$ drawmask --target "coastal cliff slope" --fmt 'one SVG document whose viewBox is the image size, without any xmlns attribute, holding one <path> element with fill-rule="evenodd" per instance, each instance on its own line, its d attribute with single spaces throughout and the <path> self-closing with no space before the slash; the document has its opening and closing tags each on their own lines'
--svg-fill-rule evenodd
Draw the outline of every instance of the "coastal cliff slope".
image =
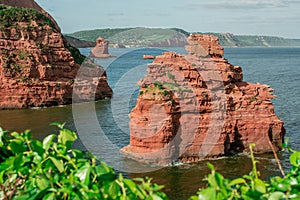
<svg viewBox="0 0 300 200">
<path fill-rule="evenodd" d="M 257 144 L 254 149 L 255 153 L 266 153 L 281 149 L 285 131 L 283 123 L 274 112 L 274 107 L 270 100 L 274 97 L 272 89 L 266 85 L 243 82 L 243 76 L 241 67 L 232 65 L 223 57 L 224 53 L 223 47 L 219 45 L 218 38 L 210 35 L 192 34 L 188 39 L 189 46 L 185 47 L 190 55 L 182 55 L 172 52 L 166 52 L 161 56 L 157 56 L 152 64 L 148 65 L 147 75 L 138 83 L 140 90 L 136 105 L 130 114 L 130 144 L 120 151 L 126 155 L 138 161 L 163 165 L 175 162 L 194 162 L 204 159 L 208 159 L 248 151 L 251 143 Z"/>
<path fill-rule="evenodd" d="M 34 1 L 5 1 L 1 0 L 0 9 L 0 109 L 13 108 L 21 108 L 50 106 L 66 104 L 72 103 L 72 96 L 74 84 L 74 80 L 80 67 L 84 62 L 85 58 L 77 49 L 69 45 L 65 38 L 63 37 L 57 24 L 54 19 L 42 14 L 45 13 Z M 90 75 L 90 80 L 99 80 L 95 96 L 96 100 L 112 95 L 112 89 L 107 85 L 105 71 L 99 66 L 89 62 L 90 72 L 85 72 Z M 93 100 L 88 96 L 88 92 L 92 93 L 94 86 L 79 80 L 77 90 L 83 90 L 82 95 L 83 100 Z M 93 77 L 96 70 L 99 77 Z M 18 7 L 13 7 L 5 5 L 6 3 Z"/>
<path fill-rule="evenodd" d="M 82 40 L 80 40 L 76 38 L 70 36 L 64 35 L 64 36 L 70 45 L 71 45 L 77 48 L 86 48 L 93 47 L 97 44 L 94 42 L 90 42 Z"/>
</svg>

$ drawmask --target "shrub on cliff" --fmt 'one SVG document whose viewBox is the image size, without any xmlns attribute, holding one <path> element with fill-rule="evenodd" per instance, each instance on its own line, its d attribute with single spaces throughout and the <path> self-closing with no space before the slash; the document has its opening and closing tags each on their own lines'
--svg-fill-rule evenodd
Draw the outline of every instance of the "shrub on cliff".
<svg viewBox="0 0 300 200">
<path fill-rule="evenodd" d="M 30 23 L 31 21 L 35 21 L 38 23 L 42 25 L 46 24 L 48 25 L 54 29 L 56 29 L 55 26 L 51 20 L 46 16 L 38 11 L 34 9 L 24 8 L 20 8 L 8 6 L 1 4 L 0 5 L 0 26 L 4 27 L 8 27 L 16 25 L 20 22 L 26 22 Z"/>
<path fill-rule="evenodd" d="M 31 26 L 31 22 L 34 21 L 39 25 L 37 26 L 42 26 L 47 25 L 57 31 L 55 24 L 46 16 L 38 11 L 34 9 L 26 8 L 20 8 L 8 6 L 1 4 L 0 5 L 0 28 L 18 27 L 20 22 L 26 22 L 29 29 Z M 80 53 L 78 49 L 68 44 L 67 40 L 65 40 L 64 43 L 65 46 L 70 52 L 74 58 L 75 62 L 81 65 L 86 58 L 86 57 Z M 45 49 L 43 50 L 49 51 L 49 49 Z"/>
<path fill-rule="evenodd" d="M 66 42 L 65 45 L 68 50 L 69 50 L 73 57 L 75 62 L 78 64 L 82 64 L 86 58 L 85 56 L 81 54 L 79 50 L 75 47 L 72 46 Z"/>
<path fill-rule="evenodd" d="M 121 200 L 132 199 L 166 199 L 166 195 L 160 191 L 162 187 L 155 184 L 151 183 L 151 179 L 138 179 L 132 180 L 123 178 L 121 174 L 117 175 L 112 169 L 92 155 L 88 155 L 79 150 L 71 149 L 71 145 L 76 138 L 76 134 L 70 130 L 66 129 L 60 124 L 56 124 L 60 129 L 58 136 L 53 134 L 47 137 L 41 142 L 36 140 L 32 140 L 32 135 L 29 130 L 22 133 L 14 132 L 10 133 L 0 129 L 0 198 L 3 199 L 123 199 Z"/>
</svg>

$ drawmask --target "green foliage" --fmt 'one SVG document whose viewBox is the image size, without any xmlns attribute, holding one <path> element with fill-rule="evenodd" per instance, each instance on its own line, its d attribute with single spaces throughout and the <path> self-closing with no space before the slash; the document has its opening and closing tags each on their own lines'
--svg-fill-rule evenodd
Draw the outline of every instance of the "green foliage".
<svg viewBox="0 0 300 200">
<path fill-rule="evenodd" d="M 166 195 L 160 191 L 164 187 L 152 183 L 150 178 L 143 179 L 137 178 L 132 180 L 124 178 L 121 174 L 116 174 L 113 169 L 108 166 L 103 162 L 98 160 L 95 156 L 71 148 L 72 144 L 77 138 L 76 134 L 72 131 L 64 128 L 64 124 L 52 123 L 59 128 L 59 135 L 52 134 L 48 136 L 41 141 L 33 140 L 30 131 L 26 131 L 22 133 L 3 131 L 0 127 L 0 199 L 118 199 L 122 200 L 141 199 L 154 200 L 167 199 Z M 207 164 L 211 171 L 206 180 L 209 186 L 199 190 L 197 196 L 190 197 L 190 200 L 225 200 L 229 199 L 248 200 L 256 199 L 267 200 L 273 200 L 290 199 L 295 200 L 300 198 L 300 152 L 295 151 L 285 144 L 283 146 L 291 152 L 290 161 L 292 166 L 289 173 L 283 177 L 276 176 L 271 178 L 269 182 L 260 179 L 252 149 L 254 145 L 250 145 L 250 149 L 253 168 L 249 174 L 232 180 L 224 178 L 221 174 L 216 171 L 213 165 Z"/>
<path fill-rule="evenodd" d="M 163 88 L 163 86 L 161 82 L 157 81 L 155 81 L 154 84 L 154 86 L 158 88 L 160 90 L 164 89 Z"/>
<path fill-rule="evenodd" d="M 173 105 L 176 103 L 174 99 L 171 99 L 172 106 Z"/>
<path fill-rule="evenodd" d="M 219 173 L 215 171 L 213 165 L 209 164 L 207 165 L 211 170 L 211 174 L 208 175 L 206 179 L 208 183 L 207 187 L 202 189 L 198 192 L 198 196 L 192 196 L 190 200 L 214 199 L 218 200 L 237 199 L 244 199 L 248 200 L 253 199 L 270 200 L 293 199 L 300 199 L 300 152 L 296 152 L 291 150 L 293 153 L 290 157 L 292 167 L 289 173 L 283 177 L 272 177 L 269 182 L 261 180 L 259 177 L 259 173 L 256 168 L 256 163 L 259 162 L 255 160 L 252 149 L 253 145 L 251 145 L 250 148 L 251 155 L 253 168 L 249 175 L 245 175 L 242 177 L 232 180 L 226 179 Z"/>
<path fill-rule="evenodd" d="M 165 96 L 171 93 L 167 90 L 163 90 L 162 94 Z"/>
<path fill-rule="evenodd" d="M 81 31 L 69 34 L 68 35 L 78 39 L 88 41 L 95 42 L 98 37 L 102 37 L 108 39 L 113 44 L 117 44 L 135 45 L 137 46 L 142 43 L 145 45 L 149 44 L 152 42 L 158 42 L 167 39 L 171 38 L 176 35 L 179 34 L 185 35 L 187 37 L 191 34 L 183 29 L 175 28 L 164 29 L 146 28 L 117 28 L 115 29 L 101 29 Z M 228 47 L 239 47 L 256 46 L 267 47 L 271 46 L 275 47 L 290 46 L 300 46 L 300 39 L 288 39 L 280 37 L 264 36 L 239 35 L 235 35 L 230 33 L 210 33 L 201 33 L 204 34 L 209 34 L 214 35 L 218 37 L 221 45 Z"/>
<path fill-rule="evenodd" d="M 170 29 L 178 32 L 183 34 L 188 37 L 190 34 L 190 32 L 188 32 L 182 29 L 178 28 L 170 28 Z"/>
<path fill-rule="evenodd" d="M 75 38 L 87 41 L 94 42 L 100 37 L 107 38 L 109 38 L 124 31 L 127 31 L 134 28 L 123 28 L 111 29 L 107 28 L 109 29 L 103 29 L 89 30 L 76 32 L 68 35 Z"/>
<path fill-rule="evenodd" d="M 279 47 L 296 46 L 300 46 L 300 40 L 298 39 L 290 39 L 279 37 L 268 36 L 248 35 L 236 35 L 229 33 L 213 33 L 209 32 L 204 34 L 209 34 L 214 35 L 218 37 L 221 45 L 223 46 L 230 47 Z"/>
<path fill-rule="evenodd" d="M 255 96 L 250 98 L 250 102 L 258 101 L 257 100 L 257 98 Z"/>
<path fill-rule="evenodd" d="M 122 44 L 124 45 L 137 47 L 137 46 L 141 47 L 150 46 L 155 43 L 169 39 L 178 36 L 179 33 L 173 30 L 168 29 L 156 28 L 135 28 L 125 31 L 124 31 L 107 38 L 112 44 Z"/>
<path fill-rule="evenodd" d="M 25 22 L 29 24 L 32 21 L 36 21 L 38 24 L 43 25 L 48 25 L 54 29 L 56 29 L 55 26 L 51 20 L 47 17 L 38 11 L 34 9 L 24 8 L 20 8 L 8 6 L 1 4 L 0 5 L 0 27 L 8 27 L 15 26 L 20 22 Z"/>
<path fill-rule="evenodd" d="M 36 21 L 39 26 L 49 25 L 51 27 L 55 30 L 56 30 L 56 28 L 52 21 L 49 18 L 38 11 L 33 9 L 24 8 L 20 8 L 7 6 L 0 4 L 0 27 L 4 27 L 4 28 L 13 26 L 18 27 L 18 23 L 22 22 L 26 22 L 28 28 L 30 29 L 30 25 L 31 21 Z M 79 64 L 82 64 L 86 58 L 86 57 L 81 54 L 78 49 L 70 45 L 65 42 L 65 46 L 70 52 L 74 58 L 75 62 Z M 30 56 L 29 52 L 22 51 L 20 50 L 16 53 L 20 60 L 24 60 Z M 51 53 L 52 49 L 48 46 L 39 42 L 37 42 L 37 46 L 44 52 Z M 51 29 L 52 30 L 48 30 L 48 34 L 51 34 L 53 30 Z"/>
<path fill-rule="evenodd" d="M 80 52 L 77 48 L 70 45 L 69 44 L 65 44 L 66 48 L 69 50 L 73 57 L 75 62 L 79 64 L 82 64 L 86 58 L 85 56 L 80 53 Z"/>
<path fill-rule="evenodd" d="M 202 95 L 204 98 L 208 98 L 208 94 L 206 93 L 202 93 Z"/>
<path fill-rule="evenodd" d="M 102 37 L 108 40 L 112 44 L 120 44 L 129 46 L 134 47 L 141 47 L 150 46 L 158 42 L 164 41 L 176 37 L 184 37 L 185 35 L 183 30 L 179 29 L 173 29 L 151 28 L 146 28 L 140 27 L 134 28 L 102 29 L 90 30 L 77 32 L 67 35 L 81 40 L 95 42 L 98 37 Z"/>
<path fill-rule="evenodd" d="M 174 81 L 175 80 L 175 76 L 170 73 L 168 73 L 168 78 Z"/>
<path fill-rule="evenodd" d="M 22 133 L 13 132 L 11 133 L 0 129 L 0 198 L 3 199 L 120 199 L 124 200 L 145 199 L 153 200 L 166 199 L 166 195 L 160 191 L 163 187 L 152 183 L 150 179 L 136 179 L 132 180 L 123 178 L 122 174 L 116 174 L 112 168 L 108 167 L 105 163 L 100 161 L 94 156 L 75 149 L 71 149 L 71 145 L 77 138 L 76 134 L 72 131 L 64 128 L 64 124 L 54 123 L 60 130 L 58 135 L 52 134 L 43 139 L 43 141 L 32 140 L 32 135 L 29 130 Z"/>
<path fill-rule="evenodd" d="M 29 52 L 25 50 L 18 50 L 16 53 L 16 54 L 20 60 L 25 60 L 30 56 L 31 56 L 30 52 Z"/>
<path fill-rule="evenodd" d="M 28 64 L 26 62 L 27 59 L 30 58 L 31 54 L 28 52 L 24 50 L 19 50 L 11 52 L 7 51 L 3 51 L 3 49 L 1 49 L 2 51 L 2 56 L 1 61 L 2 59 L 2 64 L 3 68 L 6 68 L 6 73 L 10 74 L 13 77 L 21 77 L 23 70 L 28 67 Z"/>
</svg>

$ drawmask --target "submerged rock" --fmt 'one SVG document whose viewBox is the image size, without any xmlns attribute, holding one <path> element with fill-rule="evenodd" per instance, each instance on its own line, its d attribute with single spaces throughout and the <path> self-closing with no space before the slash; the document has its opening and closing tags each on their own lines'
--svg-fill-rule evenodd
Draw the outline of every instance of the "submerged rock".
<svg viewBox="0 0 300 200">
<path fill-rule="evenodd" d="M 155 59 L 155 56 L 151 55 L 143 55 L 143 59 Z"/>
<path fill-rule="evenodd" d="M 141 162 L 165 165 L 176 161 L 183 162 L 194 162 L 205 159 L 209 159 L 232 154 L 249 151 L 249 145 L 252 143 L 256 144 L 254 151 L 258 153 L 272 152 L 272 147 L 276 150 L 281 150 L 285 131 L 283 123 L 274 113 L 274 107 L 270 100 L 274 98 L 273 91 L 269 86 L 265 85 L 243 82 L 243 76 L 241 67 L 232 65 L 223 57 L 224 53 L 223 47 L 219 45 L 218 38 L 210 35 L 191 34 L 188 40 L 189 46 L 185 47 L 190 55 L 182 55 L 172 52 L 166 52 L 161 56 L 157 56 L 152 64 L 148 64 L 148 74 L 139 82 L 140 90 L 136 105 L 130 114 L 130 144 L 120 151 L 131 158 Z"/>
<path fill-rule="evenodd" d="M 113 48 L 126 48 L 124 45 L 120 44 L 115 44 L 114 43 Z"/>
</svg>

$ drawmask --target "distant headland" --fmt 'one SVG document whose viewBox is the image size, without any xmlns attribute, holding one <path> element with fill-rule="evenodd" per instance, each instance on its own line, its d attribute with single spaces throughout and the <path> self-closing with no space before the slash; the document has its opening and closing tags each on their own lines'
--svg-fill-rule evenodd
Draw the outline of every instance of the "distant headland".
<svg viewBox="0 0 300 200">
<path fill-rule="evenodd" d="M 140 27 L 136 28 L 128 28 L 100 29 L 79 31 L 74 33 L 66 34 L 65 35 L 82 41 L 85 43 L 84 47 L 93 47 L 93 43 L 89 46 L 86 42 L 95 42 L 98 37 L 102 37 L 106 39 L 110 42 L 111 48 L 115 45 L 122 45 L 128 48 L 133 47 L 184 47 L 186 44 L 186 39 L 191 33 L 179 28 L 147 28 Z M 221 45 L 225 47 L 300 47 L 300 39 L 291 39 L 280 37 L 270 36 L 248 35 L 235 35 L 231 33 L 213 33 L 209 32 L 208 34 L 213 35 L 218 37 Z M 78 47 L 82 47 L 75 44 Z"/>
</svg>

